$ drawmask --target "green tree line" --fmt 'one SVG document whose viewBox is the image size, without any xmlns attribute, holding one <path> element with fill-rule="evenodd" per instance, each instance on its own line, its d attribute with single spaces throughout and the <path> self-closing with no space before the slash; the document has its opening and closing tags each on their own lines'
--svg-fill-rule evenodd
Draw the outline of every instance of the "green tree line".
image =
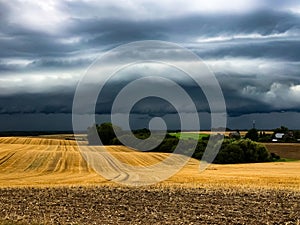
<svg viewBox="0 0 300 225">
<path fill-rule="evenodd" d="M 213 162 L 221 164 L 238 163 L 245 163 L 268 162 L 273 161 L 278 159 L 278 156 L 271 154 L 263 144 L 254 141 L 248 138 L 244 139 L 225 139 L 222 143 L 220 150 Z M 123 145 L 116 136 L 113 129 L 119 129 L 122 135 L 128 135 L 126 131 L 122 131 L 120 127 L 115 126 L 110 123 L 106 123 L 99 125 L 95 125 L 92 127 L 88 128 L 88 140 L 90 145 L 100 145 L 99 138 L 100 138 L 103 145 Z M 153 152 L 164 152 L 169 153 L 173 152 L 177 145 L 179 141 L 178 137 L 167 134 L 163 140 L 158 146 L 151 150 Z M 192 156 L 193 157 L 200 160 L 202 157 L 207 146 L 208 138 L 203 139 L 199 139 L 195 150 Z M 132 132 L 136 137 L 140 139 L 145 139 L 149 137 L 151 133 L 148 129 L 142 129 Z M 184 152 L 181 154 L 188 154 L 189 151 L 193 151 L 193 140 L 182 140 L 184 147 Z"/>
</svg>

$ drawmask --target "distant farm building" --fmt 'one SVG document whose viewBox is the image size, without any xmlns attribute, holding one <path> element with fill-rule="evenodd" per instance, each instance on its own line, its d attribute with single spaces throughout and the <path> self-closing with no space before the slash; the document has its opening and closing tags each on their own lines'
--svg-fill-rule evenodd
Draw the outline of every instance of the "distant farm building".
<svg viewBox="0 0 300 225">
<path fill-rule="evenodd" d="M 276 133 L 275 136 L 276 139 L 282 139 L 283 138 L 285 134 L 283 133 Z"/>
<path fill-rule="evenodd" d="M 277 142 L 279 140 L 283 139 L 283 138 L 285 134 L 283 133 L 276 133 L 275 136 L 276 137 L 272 139 L 272 142 Z"/>
</svg>

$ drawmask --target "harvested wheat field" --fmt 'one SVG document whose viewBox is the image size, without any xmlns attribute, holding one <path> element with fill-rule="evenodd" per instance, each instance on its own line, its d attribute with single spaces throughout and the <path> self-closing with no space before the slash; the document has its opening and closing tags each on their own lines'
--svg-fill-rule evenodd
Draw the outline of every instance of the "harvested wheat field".
<svg viewBox="0 0 300 225">
<path fill-rule="evenodd" d="M 300 161 L 290 162 L 226 165 L 212 165 L 203 172 L 199 173 L 199 161 L 191 159 L 186 166 L 173 176 L 166 180 L 150 187 L 126 187 L 105 179 L 94 171 L 83 158 L 75 141 L 58 138 L 40 137 L 6 137 L 0 139 L 0 224 L 225 224 L 300 224 Z M 111 146 L 105 148 L 111 155 L 127 165 L 142 166 L 154 165 L 170 155 L 163 153 L 143 153 L 121 146 Z M 119 164 L 113 163 L 107 158 L 107 154 L 101 146 L 86 147 L 89 151 L 100 152 L 102 156 L 99 160 L 101 164 L 118 168 Z M 129 179 L 133 174 L 124 174 L 123 180 Z"/>
<path fill-rule="evenodd" d="M 6 137 L 0 139 L 0 186 L 4 187 L 33 186 L 89 185 L 113 185 L 113 183 L 105 179 L 95 172 L 86 162 L 81 155 L 76 142 L 71 140 L 67 140 L 43 138 Z M 187 165 L 176 174 L 165 181 L 158 184 L 161 185 L 171 186 L 204 187 L 208 186 L 219 187 L 243 187 L 247 188 L 252 187 L 300 190 L 300 161 L 292 162 L 261 163 L 253 164 L 219 165 L 212 165 L 206 170 L 200 173 L 199 170 L 199 161 L 191 159 Z M 168 153 L 152 153 L 138 152 L 123 146 L 110 146 L 105 148 L 111 155 L 120 161 L 135 166 L 146 166 L 155 164 L 168 157 Z M 99 164 L 111 166 L 102 147 L 100 146 L 85 147 L 98 153 L 103 152 L 101 159 L 99 159 Z M 113 167 L 119 167 L 114 164 Z"/>
</svg>

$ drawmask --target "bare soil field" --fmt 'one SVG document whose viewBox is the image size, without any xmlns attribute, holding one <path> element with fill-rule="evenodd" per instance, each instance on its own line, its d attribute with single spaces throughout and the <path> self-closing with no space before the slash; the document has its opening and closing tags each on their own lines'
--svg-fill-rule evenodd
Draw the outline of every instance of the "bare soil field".
<svg viewBox="0 0 300 225">
<path fill-rule="evenodd" d="M 119 185 L 105 179 L 94 171 L 83 158 L 75 141 L 52 137 L 6 137 L 0 139 L 0 224 L 168 224 L 300 224 L 300 161 L 268 163 L 225 165 L 212 165 L 206 170 L 200 173 L 199 168 L 200 162 L 193 159 L 189 160 L 188 164 L 172 177 L 154 186 L 138 188 L 128 187 Z M 121 146 L 105 147 L 108 152 L 120 161 L 134 166 L 153 165 L 170 155 L 165 153 L 143 153 Z M 104 152 L 104 147 L 98 146 L 86 147 L 95 152 Z M 107 164 L 107 159 L 103 156 L 103 165 Z"/>
<path fill-rule="evenodd" d="M 277 154 L 284 158 L 295 159 L 299 159 L 300 161 L 300 143 L 264 143 L 264 144 L 268 149 L 269 151 Z"/>
<path fill-rule="evenodd" d="M 205 189 L 169 188 L 131 188 L 105 187 L 98 187 L 46 188 L 0 189 L 0 224 L 251 224 L 255 225 L 264 224 L 300 224 L 300 192 L 295 192 L 256 190 Z M 12 223 L 9 221 L 17 221 Z"/>
</svg>

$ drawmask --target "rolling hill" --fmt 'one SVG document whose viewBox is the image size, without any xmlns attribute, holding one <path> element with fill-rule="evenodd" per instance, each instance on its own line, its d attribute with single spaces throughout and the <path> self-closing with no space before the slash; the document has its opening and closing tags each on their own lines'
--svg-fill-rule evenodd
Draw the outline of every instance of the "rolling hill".
<svg viewBox="0 0 300 225">
<path fill-rule="evenodd" d="M 31 186 L 63 186 L 86 185 L 114 185 L 116 184 L 99 175 L 83 158 L 75 141 L 41 137 L 2 137 L 0 140 L 0 187 Z M 208 169 L 201 173 L 199 171 L 199 161 L 190 159 L 185 167 L 181 169 L 178 173 L 166 180 L 157 184 L 165 186 L 210 187 L 243 187 L 287 189 L 300 190 L 300 162 L 285 162 L 229 165 L 211 165 Z M 168 157 L 168 153 L 151 153 L 139 152 L 123 146 L 105 146 L 106 150 L 110 153 L 110 157 L 114 157 L 123 163 L 139 167 L 155 165 Z M 117 163 L 111 164 L 107 156 L 103 146 L 87 146 L 88 150 L 100 153 L 101 157 L 96 161 L 103 167 L 110 166 L 121 168 Z M 176 163 L 176 160 L 180 161 L 180 155 L 171 163 Z M 131 179 L 126 176 L 122 179 Z M 147 175 L 142 178 L 147 180 Z M 159 174 L 153 176 L 159 176 Z"/>
</svg>

